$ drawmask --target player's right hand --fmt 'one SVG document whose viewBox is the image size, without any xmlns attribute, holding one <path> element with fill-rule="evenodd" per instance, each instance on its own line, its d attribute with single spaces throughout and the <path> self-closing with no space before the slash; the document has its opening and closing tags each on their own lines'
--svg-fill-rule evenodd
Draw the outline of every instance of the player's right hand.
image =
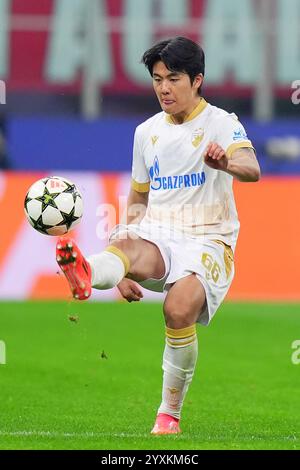
<svg viewBox="0 0 300 470">
<path fill-rule="evenodd" d="M 123 298 L 125 299 L 129 302 L 136 301 L 140 301 L 140 299 L 144 297 L 143 296 L 142 292 L 137 284 L 133 281 L 129 279 L 125 278 L 117 285 L 117 286 Z"/>
<path fill-rule="evenodd" d="M 214 142 L 210 142 L 205 151 L 203 156 L 204 160 L 205 163 L 210 167 L 214 169 L 219 170 L 226 171 L 226 170 L 228 166 L 228 159 L 225 151 L 221 146 Z"/>
</svg>

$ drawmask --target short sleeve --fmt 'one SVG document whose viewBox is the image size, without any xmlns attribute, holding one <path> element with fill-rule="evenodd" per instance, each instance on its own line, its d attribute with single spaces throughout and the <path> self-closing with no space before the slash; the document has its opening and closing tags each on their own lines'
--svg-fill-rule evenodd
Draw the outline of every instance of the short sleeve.
<svg viewBox="0 0 300 470">
<path fill-rule="evenodd" d="M 137 128 L 135 132 L 134 138 L 133 151 L 132 176 L 132 187 L 135 191 L 140 192 L 149 192 L 150 185 L 149 181 L 149 175 L 141 148 L 139 129 Z"/>
<path fill-rule="evenodd" d="M 250 148 L 254 149 L 252 143 L 249 139 L 246 132 L 244 127 L 239 121 L 235 114 L 228 114 L 220 119 L 217 134 L 217 143 L 225 150 L 227 158 L 231 158 L 234 151 L 239 148 Z"/>
</svg>

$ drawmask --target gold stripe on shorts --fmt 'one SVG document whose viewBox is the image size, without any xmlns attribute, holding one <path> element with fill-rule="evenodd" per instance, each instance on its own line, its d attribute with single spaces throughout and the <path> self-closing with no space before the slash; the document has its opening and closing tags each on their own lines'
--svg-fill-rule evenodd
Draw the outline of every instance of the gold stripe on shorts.
<svg viewBox="0 0 300 470">
<path fill-rule="evenodd" d="M 234 259 L 233 255 L 233 251 L 231 247 L 220 240 L 214 240 L 214 242 L 219 244 L 223 246 L 224 248 L 224 259 L 226 274 L 227 279 L 228 279 L 231 273 L 233 265 Z"/>
</svg>

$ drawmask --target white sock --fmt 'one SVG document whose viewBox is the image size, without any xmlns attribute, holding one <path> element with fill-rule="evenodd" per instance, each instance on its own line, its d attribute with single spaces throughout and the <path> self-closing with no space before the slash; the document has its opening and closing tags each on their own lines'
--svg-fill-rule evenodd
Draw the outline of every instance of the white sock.
<svg viewBox="0 0 300 470">
<path fill-rule="evenodd" d="M 164 369 L 163 381 L 162 402 L 157 413 L 165 413 L 180 419 L 181 411 L 184 399 L 193 376 L 198 354 L 198 343 L 196 331 L 196 324 L 189 327 L 181 329 L 174 329 L 166 328 L 166 344 L 163 357 L 163 371 Z"/>
<path fill-rule="evenodd" d="M 123 252 L 114 246 L 110 246 L 104 251 L 98 254 L 88 257 L 87 260 L 91 266 L 92 276 L 92 287 L 102 290 L 113 288 L 122 280 L 129 270 L 129 259 Z"/>
</svg>

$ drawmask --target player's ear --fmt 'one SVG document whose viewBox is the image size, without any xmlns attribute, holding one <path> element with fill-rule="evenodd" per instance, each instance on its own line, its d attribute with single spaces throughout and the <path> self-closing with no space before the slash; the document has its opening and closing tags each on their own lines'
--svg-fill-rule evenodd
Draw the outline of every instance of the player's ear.
<svg viewBox="0 0 300 470">
<path fill-rule="evenodd" d="M 201 74 L 199 74 L 194 78 L 193 87 L 198 90 L 202 86 L 204 78 L 203 74 L 199 73 Z"/>
</svg>

